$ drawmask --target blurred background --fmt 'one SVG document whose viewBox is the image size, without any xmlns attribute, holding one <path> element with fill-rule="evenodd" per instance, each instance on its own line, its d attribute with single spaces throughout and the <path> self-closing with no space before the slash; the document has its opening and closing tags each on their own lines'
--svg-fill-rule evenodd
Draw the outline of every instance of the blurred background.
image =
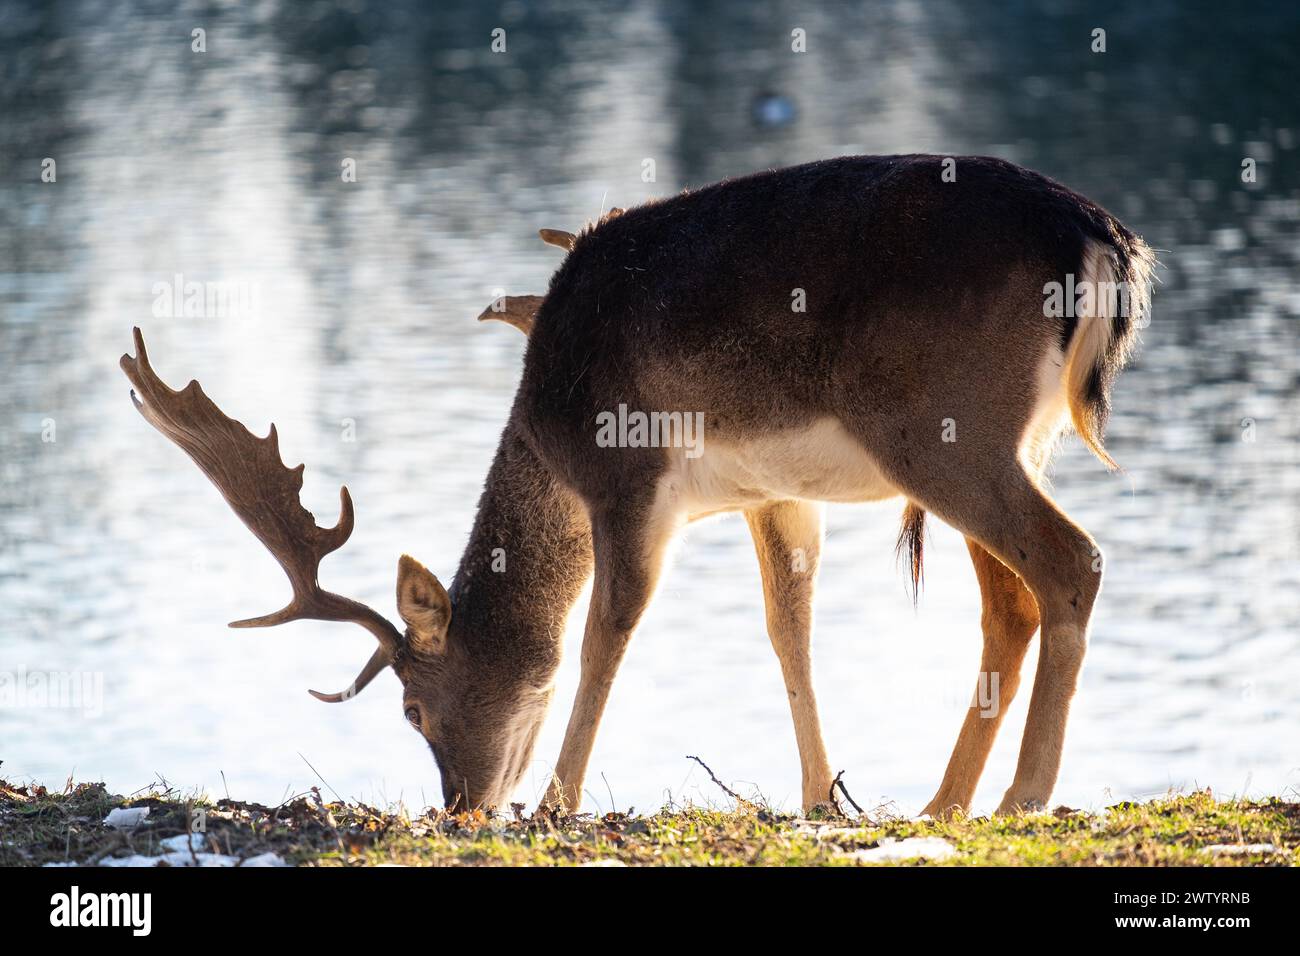
<svg viewBox="0 0 1300 956">
<path fill-rule="evenodd" d="M 196 376 L 224 410 L 260 434 L 274 419 L 287 463 L 307 462 L 303 503 L 331 525 L 343 481 L 357 502 L 357 532 L 322 568 L 323 583 L 392 614 L 396 557 L 407 550 L 450 581 L 517 379 L 525 340 L 512 328 L 473 320 L 498 292 L 542 292 L 562 254 L 537 240 L 539 226 L 573 230 L 602 211 L 741 173 L 849 153 L 931 152 L 996 154 L 1044 172 L 1102 203 L 1162 252 L 1161 284 L 1139 356 L 1118 384 L 1108 446 L 1126 471 L 1110 476 L 1072 439 L 1056 459 L 1056 497 L 1107 549 L 1107 575 L 1056 800 L 1083 808 L 1195 786 L 1235 795 L 1293 792 L 1300 780 L 1300 291 L 1297 287 L 1300 8 L 1285 4 L 1015 2 L 745 3 L 237 2 L 133 4 L 7 0 L 0 4 L 0 676 L 0 776 L 58 786 L 70 774 L 128 793 L 155 781 L 273 803 L 324 778 L 341 796 L 427 805 L 440 791 L 425 743 L 406 726 L 391 673 L 346 706 L 322 706 L 304 691 L 344 687 L 373 646 L 357 627 L 302 622 L 269 631 L 228 631 L 225 622 L 281 607 L 288 582 L 193 465 L 137 416 L 116 362 L 140 324 L 159 373 L 175 387 Z M 766 638 L 756 563 L 744 521 L 733 517 L 691 527 L 624 663 L 591 764 L 588 809 L 655 808 L 667 799 L 723 799 L 685 754 L 700 754 L 728 784 L 797 807 L 800 771 L 779 670 Z M 832 762 L 860 803 L 917 812 L 938 784 L 974 684 L 980 649 L 978 589 L 960 535 L 934 522 L 923 599 L 914 612 L 893 549 L 899 506 L 831 506 L 814 641 L 817 683 Z M 573 614 L 557 696 L 519 800 L 539 797 L 557 753 L 574 687 L 585 596 Z M 29 676 L 66 672 L 103 679 L 99 707 L 51 707 L 18 692 Z M 1028 693 L 1008 717 L 975 806 L 989 811 L 1011 779 Z M 171 295 L 191 282 L 237 290 L 239 315 L 184 314 Z M 792 52 L 793 29 L 805 30 L 807 52 Z"/>
</svg>

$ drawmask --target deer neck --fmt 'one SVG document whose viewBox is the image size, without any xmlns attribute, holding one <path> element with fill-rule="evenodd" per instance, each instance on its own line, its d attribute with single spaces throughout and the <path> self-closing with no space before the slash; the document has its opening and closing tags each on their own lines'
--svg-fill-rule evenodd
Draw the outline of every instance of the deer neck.
<svg viewBox="0 0 1300 956">
<path fill-rule="evenodd" d="M 560 485 L 513 426 L 507 425 L 488 475 L 470 538 L 450 591 L 453 607 L 453 628 L 469 653 L 482 662 L 497 661 L 516 669 L 534 670 L 537 679 L 548 682 L 558 664 L 565 623 L 571 609 L 592 571 L 593 557 L 588 517 L 579 499 Z"/>
</svg>

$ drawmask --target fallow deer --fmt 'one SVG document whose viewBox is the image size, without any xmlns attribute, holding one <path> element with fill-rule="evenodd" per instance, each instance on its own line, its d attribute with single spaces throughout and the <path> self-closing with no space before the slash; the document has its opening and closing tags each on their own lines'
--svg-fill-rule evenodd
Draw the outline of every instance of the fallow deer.
<svg viewBox="0 0 1300 956">
<path fill-rule="evenodd" d="M 577 235 L 545 229 L 542 238 L 569 250 L 544 296 L 504 298 L 481 317 L 506 319 L 529 335 L 522 379 L 482 496 L 468 545 L 450 589 L 410 556 L 398 562 L 397 605 L 404 632 L 364 605 L 320 589 L 318 561 L 349 537 L 354 513 L 345 488 L 337 527 L 322 531 L 298 501 L 302 470 L 284 467 L 273 432 L 262 440 L 223 415 L 194 382 L 176 393 L 155 377 L 137 329 L 135 355 L 121 358 L 145 417 L 193 458 L 289 575 L 294 598 L 282 611 L 233 626 L 265 626 L 302 618 L 355 621 L 376 636 L 380 645 L 349 689 L 319 699 L 347 700 L 389 665 L 404 684 L 403 710 L 432 747 L 449 807 L 501 806 L 521 783 L 550 700 L 566 616 L 594 569 L 578 690 L 544 806 L 576 810 L 593 743 L 619 663 L 660 576 L 666 545 L 683 523 L 715 512 L 743 511 L 758 553 L 769 634 L 784 674 L 801 762 L 804 807 L 828 802 L 832 785 L 811 679 L 812 595 L 823 535 L 821 503 L 905 498 L 902 546 L 910 552 L 913 587 L 919 582 L 924 515 L 931 511 L 965 535 L 983 597 L 983 672 L 999 674 L 997 709 L 968 711 L 941 785 L 924 812 L 940 816 L 968 809 L 1030 641 L 1042 624 L 1039 660 L 1015 777 L 998 811 L 1042 807 L 1052 792 L 1101 576 L 1098 546 L 1043 491 L 1043 473 L 1057 440 L 1070 424 L 1103 462 L 1114 467 L 1101 442 L 1111 389 L 1146 311 L 1154 259 L 1148 246 L 1099 206 L 1042 176 L 998 159 L 913 156 L 840 158 L 731 180 L 612 214 Z M 702 414 L 707 441 L 700 455 L 669 441 L 596 441 L 600 420 L 622 406 L 653 415 Z M 1052 283 L 1097 291 L 1058 317 L 1044 307 Z"/>
</svg>

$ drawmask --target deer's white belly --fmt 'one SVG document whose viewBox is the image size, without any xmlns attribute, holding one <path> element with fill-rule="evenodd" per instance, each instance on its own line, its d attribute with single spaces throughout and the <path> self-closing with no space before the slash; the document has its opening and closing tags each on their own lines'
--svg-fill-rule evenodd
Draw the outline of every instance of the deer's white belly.
<svg viewBox="0 0 1300 956">
<path fill-rule="evenodd" d="M 703 451 L 697 458 L 677 457 L 670 479 L 679 507 L 692 517 L 748 507 L 765 501 L 794 498 L 835 502 L 857 502 L 883 500 L 900 494 L 884 477 L 864 448 L 834 419 L 826 418 L 804 428 L 775 431 L 741 443 L 726 443 L 704 436 Z"/>
</svg>

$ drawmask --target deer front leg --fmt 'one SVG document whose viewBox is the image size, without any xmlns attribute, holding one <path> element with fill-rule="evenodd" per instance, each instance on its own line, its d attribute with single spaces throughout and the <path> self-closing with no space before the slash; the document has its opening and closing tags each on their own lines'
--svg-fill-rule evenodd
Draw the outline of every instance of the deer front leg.
<svg viewBox="0 0 1300 956">
<path fill-rule="evenodd" d="M 582 646 L 580 682 L 554 773 L 542 806 L 572 813 L 579 809 L 587 766 L 612 683 L 634 629 L 650 599 L 659 576 L 668 541 L 681 522 L 674 510 L 674 496 L 660 493 L 650 501 L 626 503 L 592 511 L 592 537 L 595 565 L 592 595 Z"/>
<path fill-rule="evenodd" d="M 1034 599 L 1019 577 L 973 540 L 968 538 L 967 545 L 977 574 L 983 602 L 982 623 L 984 642 L 980 673 L 974 698 L 968 710 L 942 782 L 934 797 L 922 812 L 936 818 L 944 818 L 968 810 L 1006 710 L 1012 704 L 1020 679 L 1021 667 L 1030 641 L 1039 624 L 1039 613 Z"/>
<path fill-rule="evenodd" d="M 810 649 L 813 613 L 812 602 L 823 534 L 822 505 L 801 501 L 779 501 L 744 512 L 756 547 L 762 580 L 768 632 L 782 670 L 793 719 L 802 772 L 802 801 L 805 812 L 828 804 L 833 778 L 826 752 L 812 682 Z"/>
</svg>

